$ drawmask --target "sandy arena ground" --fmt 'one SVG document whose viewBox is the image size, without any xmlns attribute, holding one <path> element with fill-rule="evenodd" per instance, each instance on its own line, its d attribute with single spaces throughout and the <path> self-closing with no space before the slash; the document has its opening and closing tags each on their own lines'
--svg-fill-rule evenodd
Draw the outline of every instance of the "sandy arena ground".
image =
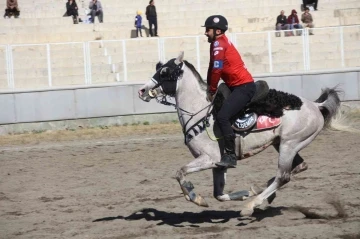
<svg viewBox="0 0 360 239">
<path fill-rule="evenodd" d="M 185 200 L 174 177 L 176 171 L 183 165 L 191 161 L 192 157 L 184 144 L 180 129 L 176 123 L 168 125 L 115 127 L 103 129 L 69 131 L 7 136 L 0 137 L 0 238 L 80 238 L 218 238 L 334 238 L 351 239 L 360 238 L 360 133 L 324 131 L 301 154 L 309 165 L 309 169 L 294 177 L 290 183 L 278 192 L 275 201 L 269 205 L 265 203 L 255 211 L 253 217 L 243 218 L 238 215 L 243 201 L 219 202 L 212 197 L 212 175 L 210 170 L 189 175 L 188 178 L 194 183 L 195 191 L 205 197 L 211 207 L 201 208 Z M 238 168 L 229 170 L 227 181 L 226 192 L 247 189 L 252 185 L 261 185 L 275 175 L 277 166 L 277 153 L 272 147 L 260 154 L 239 162 Z"/>
</svg>

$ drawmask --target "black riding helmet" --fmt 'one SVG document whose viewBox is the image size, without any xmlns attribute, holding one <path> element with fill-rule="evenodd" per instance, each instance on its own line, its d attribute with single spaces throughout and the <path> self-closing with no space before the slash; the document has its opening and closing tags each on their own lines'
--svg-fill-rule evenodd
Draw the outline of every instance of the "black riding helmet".
<svg viewBox="0 0 360 239">
<path fill-rule="evenodd" d="M 228 23 L 226 18 L 221 15 L 212 15 L 207 18 L 203 27 L 209 28 L 212 29 L 219 29 L 223 31 L 224 32 L 228 30 Z"/>
</svg>

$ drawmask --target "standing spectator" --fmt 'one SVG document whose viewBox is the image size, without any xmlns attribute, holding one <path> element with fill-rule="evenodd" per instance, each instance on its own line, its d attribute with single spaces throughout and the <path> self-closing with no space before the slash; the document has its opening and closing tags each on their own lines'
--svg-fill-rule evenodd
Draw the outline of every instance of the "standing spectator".
<svg viewBox="0 0 360 239">
<path fill-rule="evenodd" d="M 278 17 L 277 16 L 276 29 L 277 31 L 284 30 L 289 30 L 291 25 L 287 24 L 287 18 L 284 14 L 284 10 L 283 9 Z M 286 31 L 285 34 L 285 36 L 290 36 L 291 34 L 290 32 Z M 277 37 L 280 37 L 281 35 L 278 31 L 276 34 Z"/>
<path fill-rule="evenodd" d="M 78 9 L 77 4 L 75 0 L 68 0 L 68 2 L 66 4 L 66 10 L 67 8 L 66 15 L 68 16 L 72 16 L 75 24 L 79 23 L 78 22 L 78 21 L 81 22 L 83 21 L 79 18 L 78 20 L 79 13 L 78 15 Z"/>
<path fill-rule="evenodd" d="M 315 3 L 314 4 L 314 10 L 317 11 L 317 8 L 318 0 L 303 0 L 303 8 L 304 10 L 307 6 L 307 4 Z"/>
<path fill-rule="evenodd" d="M 291 13 L 292 14 L 288 16 L 288 23 L 290 26 L 290 28 L 291 30 L 295 28 L 297 29 L 301 29 L 303 28 L 301 24 L 300 25 L 296 10 L 294 8 Z M 302 31 L 297 31 L 297 35 L 301 35 L 302 33 Z"/>
<path fill-rule="evenodd" d="M 4 18 L 8 17 L 9 19 L 12 15 L 16 18 L 18 18 L 20 14 L 20 11 L 18 7 L 18 3 L 17 0 L 7 0 L 7 5 L 5 11 Z"/>
<path fill-rule="evenodd" d="M 143 37 L 142 34 L 141 30 L 142 26 L 142 15 L 141 17 L 142 12 L 140 11 L 141 10 L 137 11 L 137 14 L 135 18 L 136 35 L 138 38 L 139 36 L 139 32 L 140 34 L 140 36 Z"/>
<path fill-rule="evenodd" d="M 302 15 L 301 20 L 304 24 L 304 28 L 305 27 L 313 28 L 314 27 L 312 15 L 310 14 L 308 6 L 307 8 L 306 6 L 305 11 Z M 314 35 L 312 29 L 310 29 L 309 32 L 310 35 Z"/>
<path fill-rule="evenodd" d="M 91 0 L 89 5 L 89 9 L 91 10 L 90 14 L 91 16 L 91 20 L 93 24 L 95 21 L 95 16 L 98 16 L 99 22 L 102 23 L 103 21 L 103 11 L 101 3 L 99 0 Z"/>
<path fill-rule="evenodd" d="M 150 34 L 152 37 L 154 36 L 158 37 L 157 30 L 157 16 L 156 9 L 155 5 L 154 0 L 150 0 L 149 3 L 149 4 L 146 9 L 146 17 L 149 22 L 149 30 Z M 154 33 L 152 30 L 152 25 L 154 25 Z"/>
</svg>

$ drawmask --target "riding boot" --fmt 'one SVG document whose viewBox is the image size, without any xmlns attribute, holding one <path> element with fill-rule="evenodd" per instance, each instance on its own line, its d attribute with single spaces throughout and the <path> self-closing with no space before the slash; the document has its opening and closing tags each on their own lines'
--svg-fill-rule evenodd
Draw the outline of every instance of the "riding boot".
<svg viewBox="0 0 360 239">
<path fill-rule="evenodd" d="M 228 135 L 224 136 L 224 144 L 225 152 L 223 156 L 221 157 L 221 161 L 215 164 L 218 165 L 216 166 L 227 168 L 235 168 L 237 163 L 237 158 L 235 154 L 235 135 L 231 134 L 232 135 Z"/>
</svg>

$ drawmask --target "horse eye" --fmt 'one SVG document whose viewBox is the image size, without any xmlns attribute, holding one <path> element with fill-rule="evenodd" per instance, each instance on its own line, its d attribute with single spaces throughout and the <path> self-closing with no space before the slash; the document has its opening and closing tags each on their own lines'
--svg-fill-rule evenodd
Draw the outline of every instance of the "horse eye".
<svg viewBox="0 0 360 239">
<path fill-rule="evenodd" d="M 169 72 L 169 68 L 163 68 L 160 73 L 161 76 L 167 75 Z"/>
</svg>

